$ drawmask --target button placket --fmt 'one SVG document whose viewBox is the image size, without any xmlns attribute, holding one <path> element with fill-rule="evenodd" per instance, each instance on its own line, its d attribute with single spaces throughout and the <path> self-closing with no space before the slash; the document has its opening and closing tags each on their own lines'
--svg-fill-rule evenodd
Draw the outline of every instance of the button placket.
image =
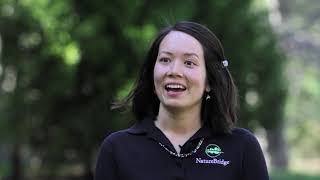
<svg viewBox="0 0 320 180">
<path fill-rule="evenodd" d="M 175 158 L 175 162 L 177 169 L 176 174 L 174 178 L 174 179 L 179 180 L 183 180 L 184 178 L 184 170 L 185 172 L 183 164 L 185 159 L 179 158 Z"/>
<path fill-rule="evenodd" d="M 182 168 L 183 166 L 181 160 L 176 160 L 176 164 L 178 168 Z"/>
</svg>

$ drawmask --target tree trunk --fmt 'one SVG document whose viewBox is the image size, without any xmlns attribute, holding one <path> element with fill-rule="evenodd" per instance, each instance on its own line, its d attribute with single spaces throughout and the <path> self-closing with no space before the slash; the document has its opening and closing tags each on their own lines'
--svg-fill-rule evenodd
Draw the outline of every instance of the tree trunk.
<svg viewBox="0 0 320 180">
<path fill-rule="evenodd" d="M 83 178 L 81 179 L 86 180 L 93 180 L 94 178 L 93 172 L 92 171 L 90 158 L 86 158 L 83 163 L 84 169 L 84 171 Z M 88 157 L 90 157 L 89 155 Z"/>
<path fill-rule="evenodd" d="M 20 151 L 21 147 L 20 143 L 16 142 L 15 142 L 12 147 L 11 156 L 11 167 L 10 180 L 21 180 L 22 178 L 21 161 Z"/>
<path fill-rule="evenodd" d="M 284 123 L 282 120 L 277 127 L 276 125 L 274 128 L 270 129 L 266 129 L 268 145 L 268 151 L 270 155 L 271 165 L 271 167 L 277 170 L 286 170 L 288 166 L 288 150 L 286 142 L 284 136 Z"/>
</svg>

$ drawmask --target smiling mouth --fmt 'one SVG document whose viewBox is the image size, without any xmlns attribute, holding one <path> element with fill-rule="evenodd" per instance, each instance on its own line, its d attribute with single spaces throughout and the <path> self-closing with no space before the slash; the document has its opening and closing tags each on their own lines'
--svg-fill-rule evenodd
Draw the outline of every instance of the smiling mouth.
<svg viewBox="0 0 320 180">
<path fill-rule="evenodd" d="M 177 92 L 181 92 L 186 90 L 186 87 L 180 84 L 172 84 L 174 83 L 165 85 L 165 89 L 170 92 L 170 91 Z"/>
</svg>

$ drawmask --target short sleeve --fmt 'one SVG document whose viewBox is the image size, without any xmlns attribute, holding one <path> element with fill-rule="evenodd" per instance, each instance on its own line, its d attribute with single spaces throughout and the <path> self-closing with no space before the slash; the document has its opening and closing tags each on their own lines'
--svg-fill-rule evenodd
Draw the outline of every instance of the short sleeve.
<svg viewBox="0 0 320 180">
<path fill-rule="evenodd" d="M 114 180 L 118 179 L 116 176 L 116 164 L 114 158 L 112 148 L 113 150 L 112 145 L 111 138 L 109 137 L 107 137 L 102 144 L 100 148 L 100 151 L 98 155 L 97 160 L 95 172 L 95 180 Z"/>
<path fill-rule="evenodd" d="M 244 150 L 243 169 L 243 180 L 269 180 L 269 177 L 267 168 L 264 156 L 262 150 L 258 141 L 252 134 L 248 132 L 246 139 L 246 145 Z"/>
</svg>

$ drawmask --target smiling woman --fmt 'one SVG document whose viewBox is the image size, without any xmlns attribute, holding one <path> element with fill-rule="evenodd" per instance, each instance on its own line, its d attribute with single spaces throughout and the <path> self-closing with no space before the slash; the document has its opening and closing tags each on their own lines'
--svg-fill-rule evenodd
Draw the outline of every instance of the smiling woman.
<svg viewBox="0 0 320 180">
<path fill-rule="evenodd" d="M 200 43 L 193 37 L 185 33 L 178 31 L 172 31 L 160 43 L 158 56 L 154 68 L 154 83 L 156 94 L 160 101 L 159 115 L 165 114 L 161 111 L 175 111 L 180 110 L 188 112 L 181 115 L 194 115 L 198 122 L 198 127 L 200 127 L 200 116 L 202 97 L 205 90 L 209 92 L 209 87 L 206 81 L 206 70 L 202 47 Z M 158 119 L 162 117 L 158 117 Z"/>
<path fill-rule="evenodd" d="M 217 37 L 206 27 L 197 23 L 184 21 L 163 29 L 158 35 L 152 45 L 141 68 L 136 86 L 126 99 L 118 103 L 113 107 L 122 107 L 132 103 L 132 110 L 137 120 L 136 124 L 128 129 L 113 133 L 104 140 L 98 157 L 95 176 L 96 180 L 132 180 L 157 179 L 161 180 L 178 179 L 209 179 L 215 176 L 222 180 L 268 180 L 268 174 L 264 158 L 259 144 L 256 138 L 247 130 L 233 127 L 236 121 L 237 93 L 232 77 L 228 69 L 228 64 L 221 44 Z"/>
</svg>

